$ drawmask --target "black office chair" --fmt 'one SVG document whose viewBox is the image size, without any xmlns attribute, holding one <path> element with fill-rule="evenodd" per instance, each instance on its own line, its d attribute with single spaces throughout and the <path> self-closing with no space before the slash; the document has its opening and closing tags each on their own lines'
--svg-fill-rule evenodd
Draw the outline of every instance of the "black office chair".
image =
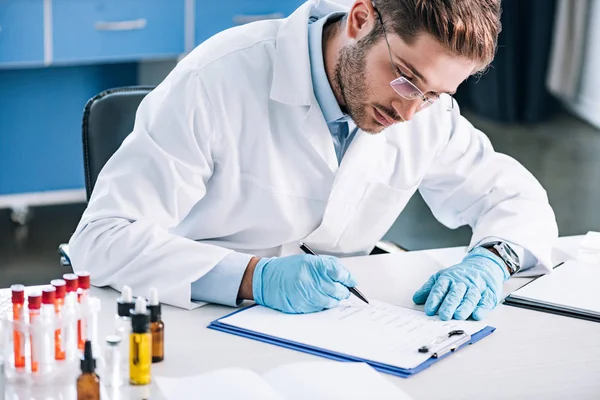
<svg viewBox="0 0 600 400">
<path fill-rule="evenodd" d="M 133 129 L 136 112 L 143 98 L 155 88 L 150 86 L 138 86 L 134 87 L 123 87 L 106 90 L 91 98 L 86 104 L 84 109 L 82 127 L 82 136 L 86 197 L 86 201 L 89 201 L 95 184 L 101 169 Z M 59 247 L 60 261 L 63 266 L 71 266 L 71 262 L 69 257 L 68 244 L 61 244 Z"/>
<path fill-rule="evenodd" d="M 84 109 L 82 128 L 82 134 L 86 196 L 86 201 L 89 201 L 98 176 L 103 167 L 133 128 L 137 109 L 143 98 L 155 88 L 146 85 L 137 87 L 125 87 L 106 90 L 100 93 L 88 101 Z M 406 250 L 392 242 L 380 241 L 371 254 L 378 254 Z M 61 244 L 59 247 L 60 261 L 63 266 L 70 267 L 71 263 L 69 256 L 68 244 Z"/>
</svg>

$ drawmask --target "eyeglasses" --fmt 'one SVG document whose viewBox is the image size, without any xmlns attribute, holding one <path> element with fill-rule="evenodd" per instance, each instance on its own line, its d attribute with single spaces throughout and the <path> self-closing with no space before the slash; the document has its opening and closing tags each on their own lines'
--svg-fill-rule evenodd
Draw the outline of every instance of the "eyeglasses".
<svg viewBox="0 0 600 400">
<path fill-rule="evenodd" d="M 417 100 L 421 100 L 420 108 L 424 109 L 439 101 L 445 105 L 449 112 L 453 109 L 454 102 L 452 96 L 448 94 L 436 95 L 427 96 L 405 76 L 400 75 L 399 77 L 391 81 L 390 85 L 395 91 L 398 94 L 405 99 L 410 101 Z M 393 61 L 391 50 L 382 17 L 378 10 L 373 6 L 374 9 L 382 26 L 384 36 L 388 51 L 393 74 L 396 75 L 397 71 Z"/>
</svg>

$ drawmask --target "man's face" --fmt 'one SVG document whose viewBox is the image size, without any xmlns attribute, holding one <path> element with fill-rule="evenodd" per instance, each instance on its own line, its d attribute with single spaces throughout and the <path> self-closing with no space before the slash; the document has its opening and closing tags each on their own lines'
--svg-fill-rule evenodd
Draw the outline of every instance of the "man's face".
<svg viewBox="0 0 600 400">
<path fill-rule="evenodd" d="M 408 100 L 402 97 L 390 86 L 390 82 L 401 76 L 406 77 L 428 97 L 433 98 L 437 95 L 445 93 L 453 94 L 459 84 L 471 74 L 476 66 L 474 62 L 448 53 L 434 38 L 425 34 L 420 35 L 410 47 L 398 36 L 388 31 L 389 51 L 383 36 L 369 48 L 365 41 L 359 39 L 341 48 L 338 64 L 335 69 L 335 80 L 344 103 L 342 107 L 349 114 L 360 129 L 372 133 L 377 133 L 394 123 L 410 120 L 416 112 L 421 111 L 422 99 Z"/>
</svg>

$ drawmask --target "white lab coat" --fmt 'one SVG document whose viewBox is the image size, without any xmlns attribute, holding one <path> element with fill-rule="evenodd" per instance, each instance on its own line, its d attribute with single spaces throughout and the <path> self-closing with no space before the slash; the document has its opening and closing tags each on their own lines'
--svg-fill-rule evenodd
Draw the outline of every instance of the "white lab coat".
<svg viewBox="0 0 600 400">
<path fill-rule="evenodd" d="M 309 14 L 323 16 L 342 7 L 325 1 L 305 3 L 287 19 L 260 22 L 224 31 L 201 45 L 179 63 L 169 76 L 140 103 L 133 131 L 102 170 L 86 210 L 69 244 L 74 270 L 90 270 L 93 285 L 131 286 L 136 294 L 146 295 L 149 286 L 157 286 L 163 302 L 190 309 L 190 283 L 198 280 L 232 251 L 261 256 L 276 256 L 297 252 L 297 241 L 305 241 L 318 252 L 343 256 L 368 254 L 397 218 L 415 191 L 419 190 L 438 220 L 450 228 L 468 224 L 474 229 L 471 247 L 491 235 L 521 245 L 537 257 L 543 269 L 551 266 L 550 248 L 558 232 L 545 192 L 533 176 L 512 158 L 494 152 L 487 138 L 460 115 L 457 106 L 452 113 L 434 106 L 416 115 L 412 121 L 395 125 L 376 135 L 358 132 L 338 167 L 331 136 L 313 93 L 308 56 L 307 29 Z"/>
</svg>

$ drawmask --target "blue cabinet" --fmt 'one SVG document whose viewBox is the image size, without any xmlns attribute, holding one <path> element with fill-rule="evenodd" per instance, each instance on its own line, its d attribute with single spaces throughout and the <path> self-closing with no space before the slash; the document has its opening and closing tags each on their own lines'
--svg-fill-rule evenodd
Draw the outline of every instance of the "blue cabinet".
<svg viewBox="0 0 600 400">
<path fill-rule="evenodd" d="M 84 188 L 83 157 L 81 135 L 82 113 L 86 101 L 99 92 L 112 87 L 135 84 L 137 75 L 136 63 L 124 64 L 94 65 L 88 66 L 15 69 L 0 70 L 0 196 L 25 193 L 78 189 Z"/>
<path fill-rule="evenodd" d="M 44 59 L 44 31 L 43 0 L 0 0 L 0 65 L 5 64 L 42 64 Z"/>
<path fill-rule="evenodd" d="M 201 43 L 213 35 L 225 29 L 238 25 L 240 25 L 259 20 L 283 18 L 288 16 L 298 7 L 304 2 L 300 0 L 252 0 L 254 1 L 241 0 L 205 1 L 196 0 L 195 14 L 195 39 L 196 45 Z"/>
<path fill-rule="evenodd" d="M 184 52 L 184 23 L 185 19 L 184 0 L 123 0 L 119 1 L 109 0 L 52 0 L 53 38 L 53 63 L 60 63 L 84 61 L 138 60 L 174 57 Z"/>
<path fill-rule="evenodd" d="M 136 85 L 138 81 L 138 61 L 162 59 L 174 60 L 213 35 L 225 29 L 259 20 L 288 17 L 305 0 L 225 0 L 219 1 L 197 0 L 0 0 L 0 198 L 15 199 L 14 195 L 38 197 L 60 191 L 82 191 L 84 187 L 81 144 L 81 117 L 86 100 L 104 89 L 117 86 Z M 24 66 L 31 66 L 39 68 L 19 68 Z"/>
</svg>

